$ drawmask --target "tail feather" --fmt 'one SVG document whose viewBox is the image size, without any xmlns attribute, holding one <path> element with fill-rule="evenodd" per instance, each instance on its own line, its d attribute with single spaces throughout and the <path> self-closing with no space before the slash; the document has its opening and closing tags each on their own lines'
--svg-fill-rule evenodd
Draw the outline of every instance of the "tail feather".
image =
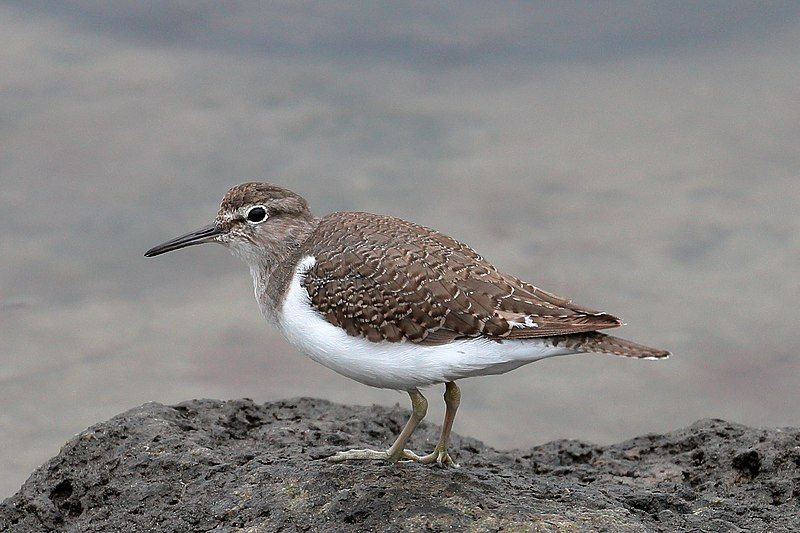
<svg viewBox="0 0 800 533">
<path fill-rule="evenodd" d="M 664 359 L 670 357 L 670 352 L 645 346 L 628 340 L 597 332 L 568 335 L 553 337 L 555 346 L 562 346 L 582 352 L 605 353 L 627 357 L 646 359 Z"/>
</svg>

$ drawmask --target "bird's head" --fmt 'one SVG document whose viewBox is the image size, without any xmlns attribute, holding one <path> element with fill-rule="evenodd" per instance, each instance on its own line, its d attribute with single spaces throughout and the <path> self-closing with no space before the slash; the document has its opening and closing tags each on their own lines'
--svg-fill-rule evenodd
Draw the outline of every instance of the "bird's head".
<svg viewBox="0 0 800 533">
<path fill-rule="evenodd" d="M 144 254 L 147 258 L 189 246 L 213 242 L 225 245 L 233 253 L 251 264 L 263 259 L 265 254 L 296 242 L 300 237 L 306 234 L 314 219 L 309 210 L 307 202 L 300 196 L 289 190 L 267 183 L 249 182 L 231 188 L 223 198 L 217 216 L 211 224 L 153 247 Z"/>
</svg>

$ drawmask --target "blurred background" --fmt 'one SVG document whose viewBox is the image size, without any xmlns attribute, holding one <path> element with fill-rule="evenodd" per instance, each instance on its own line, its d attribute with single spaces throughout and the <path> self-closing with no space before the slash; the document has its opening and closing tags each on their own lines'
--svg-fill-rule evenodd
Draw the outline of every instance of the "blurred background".
<svg viewBox="0 0 800 533">
<path fill-rule="evenodd" d="M 646 432 L 664 432 L 708 416 L 754 425 L 800 425 L 800 312 L 800 5 L 796 2 L 608 2 L 592 9 L 583 3 L 255 2 L 62 1 L 57 3 L 29 0 L 0 2 L 0 474 L 0 498 L 12 494 L 32 470 L 85 427 L 147 401 L 170 403 L 200 397 L 269 400 L 304 395 L 357 404 L 408 404 L 405 394 L 368 388 L 334 374 L 294 351 L 259 316 L 247 268 L 219 246 L 197 247 L 147 261 L 141 254 L 150 246 L 210 222 L 226 189 L 248 179 L 274 182 L 306 196 L 317 215 L 337 210 L 366 210 L 409 218 L 466 241 L 498 266 L 542 287 L 626 319 L 625 337 L 674 351 L 666 363 L 592 355 L 543 361 L 502 376 L 462 381 L 464 398 L 455 429 L 498 447 L 523 448 L 561 437 L 608 443 Z M 429 390 L 430 420 L 441 421 L 440 390 Z"/>
</svg>

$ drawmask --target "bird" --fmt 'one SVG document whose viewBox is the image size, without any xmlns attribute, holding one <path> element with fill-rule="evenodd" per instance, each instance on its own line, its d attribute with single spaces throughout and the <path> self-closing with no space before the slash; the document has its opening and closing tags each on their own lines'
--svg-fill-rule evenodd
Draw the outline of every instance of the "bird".
<svg viewBox="0 0 800 533">
<path fill-rule="evenodd" d="M 335 463 L 354 460 L 405 461 L 457 468 L 447 445 L 462 395 L 456 381 L 470 377 L 501 374 L 548 357 L 584 353 L 601 353 L 641 359 L 664 359 L 671 353 L 600 332 L 623 325 L 618 317 L 576 304 L 500 270 L 467 245 L 430 228 L 395 217 L 363 212 L 336 212 L 320 218 L 313 215 L 306 200 L 295 192 L 269 183 L 249 182 L 232 187 L 225 195 L 213 223 L 153 247 L 145 253 L 146 258 L 204 243 L 220 243 L 249 266 L 260 311 L 267 322 L 277 327 L 289 343 L 315 361 L 340 374 L 369 386 L 408 392 L 412 414 L 388 450 L 356 449 L 339 451 L 327 459 Z M 421 456 L 406 447 L 407 441 L 427 413 L 428 401 L 419 389 L 444 383 L 445 414 L 440 436 L 432 452 Z"/>
</svg>

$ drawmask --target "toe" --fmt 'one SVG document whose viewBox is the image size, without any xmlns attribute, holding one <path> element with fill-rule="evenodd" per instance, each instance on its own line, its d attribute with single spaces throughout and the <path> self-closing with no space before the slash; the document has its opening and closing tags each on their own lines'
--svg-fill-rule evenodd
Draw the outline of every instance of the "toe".
<svg viewBox="0 0 800 533">
<path fill-rule="evenodd" d="M 448 452 L 445 451 L 438 454 L 436 462 L 439 467 L 444 468 L 452 467 L 454 468 L 458 468 L 460 467 L 451 457 Z"/>
<path fill-rule="evenodd" d="M 449 455 L 446 456 L 446 460 L 445 463 L 447 467 L 458 468 L 460 468 L 460 465 L 453 460 Z"/>
<path fill-rule="evenodd" d="M 351 460 L 388 460 L 389 458 L 388 454 L 384 451 L 378 451 L 367 449 L 352 449 L 354 450 L 340 451 L 327 459 L 330 462 L 336 463 Z"/>
<path fill-rule="evenodd" d="M 414 452 L 405 448 L 400 456 L 400 460 L 419 462 L 423 458 Z"/>
</svg>

